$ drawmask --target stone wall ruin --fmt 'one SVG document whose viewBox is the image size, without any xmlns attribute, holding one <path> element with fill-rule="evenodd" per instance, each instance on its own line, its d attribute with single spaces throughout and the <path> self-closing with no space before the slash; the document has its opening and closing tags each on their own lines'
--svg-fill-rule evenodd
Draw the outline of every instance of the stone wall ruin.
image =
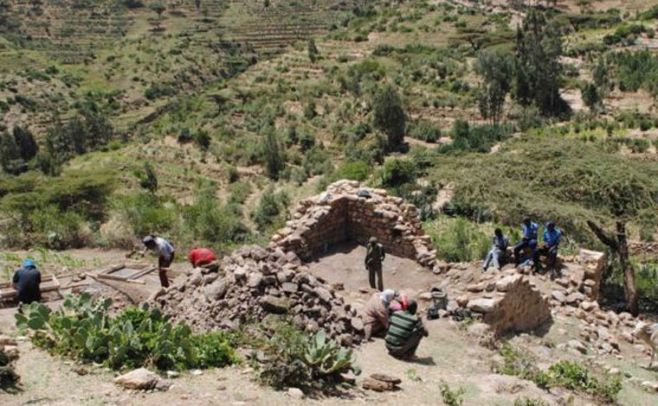
<svg viewBox="0 0 658 406">
<path fill-rule="evenodd" d="M 292 219 L 286 223 L 286 227 L 273 236 L 270 247 L 280 247 L 285 251 L 292 251 L 305 261 L 326 253 L 331 246 L 349 240 L 365 245 L 371 236 L 375 236 L 389 254 L 412 259 L 431 270 L 436 264 L 436 252 L 432 246 L 430 237 L 424 234 L 416 207 L 405 202 L 402 198 L 389 196 L 386 190 L 363 188 L 355 181 L 339 181 L 329 186 L 326 192 L 318 196 L 302 200 L 293 211 Z"/>
</svg>

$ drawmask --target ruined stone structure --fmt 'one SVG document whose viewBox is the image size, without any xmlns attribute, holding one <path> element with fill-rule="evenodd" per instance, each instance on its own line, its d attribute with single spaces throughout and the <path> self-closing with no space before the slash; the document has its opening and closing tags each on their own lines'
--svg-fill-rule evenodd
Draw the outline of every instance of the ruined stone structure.
<svg viewBox="0 0 658 406">
<path fill-rule="evenodd" d="M 163 296 L 151 299 L 153 303 L 178 320 L 183 320 L 198 330 L 218 328 L 232 329 L 245 322 L 261 321 L 272 314 L 287 315 L 301 328 L 313 332 L 321 328 L 344 345 L 358 344 L 363 334 L 363 324 L 355 309 L 345 303 L 325 281 L 310 274 L 303 262 L 329 251 L 332 245 L 350 240 L 365 244 L 371 235 L 377 237 L 389 254 L 413 259 L 437 274 L 437 285 L 447 291 L 451 299 L 445 317 L 463 307 L 479 314 L 496 336 L 512 331 L 533 331 L 551 318 L 550 305 L 559 306 L 564 303 L 576 306 L 587 299 L 597 300 L 605 254 L 583 250 L 579 256 L 565 261 L 568 276 L 546 284 L 533 276 L 522 275 L 513 265 L 508 265 L 503 272 L 482 273 L 479 264 L 438 264 L 429 238 L 423 232 L 415 207 L 396 197 L 389 196 L 384 190 L 364 188 L 354 181 L 339 181 L 329 186 L 326 192 L 299 202 L 285 228 L 274 235 L 268 247 L 243 247 L 221 260 L 219 267 L 211 269 L 199 268 L 192 270 L 185 281 L 170 288 Z M 556 283 L 565 287 L 564 292 L 550 297 Z"/>
<path fill-rule="evenodd" d="M 432 247 L 430 237 L 423 232 L 416 207 L 398 197 L 388 196 L 386 190 L 363 188 L 356 181 L 339 181 L 329 186 L 326 192 L 318 196 L 301 201 L 293 212 L 293 219 L 287 222 L 286 227 L 273 236 L 270 247 L 280 247 L 285 251 L 292 251 L 305 261 L 324 253 L 333 245 L 349 240 L 365 244 L 370 236 L 375 236 L 388 252 L 394 255 L 413 259 L 425 267 L 432 269 L 436 264 L 436 253 Z"/>
<path fill-rule="evenodd" d="M 484 283 L 484 293 L 478 294 L 482 296 L 468 300 L 466 307 L 470 310 L 482 314 L 482 319 L 496 336 L 509 332 L 528 331 L 541 326 L 551 318 L 551 314 L 548 299 L 530 282 L 529 278 L 513 271 L 509 271 L 497 278 Z"/>
</svg>

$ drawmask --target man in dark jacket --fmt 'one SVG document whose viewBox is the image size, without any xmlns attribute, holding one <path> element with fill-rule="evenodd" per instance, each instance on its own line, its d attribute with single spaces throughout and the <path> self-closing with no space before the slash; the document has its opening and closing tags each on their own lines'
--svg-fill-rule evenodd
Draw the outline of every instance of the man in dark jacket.
<svg viewBox="0 0 658 406">
<path fill-rule="evenodd" d="M 396 358 L 403 359 L 410 359 L 414 357 L 417 348 L 422 338 L 428 336 L 428 332 L 419 317 L 416 316 L 417 306 L 417 302 L 411 299 L 406 310 L 397 311 L 390 317 L 388 330 L 385 338 L 386 346 L 390 355 Z"/>
<path fill-rule="evenodd" d="M 385 257 L 385 253 L 382 245 L 378 243 L 376 237 L 371 237 L 367 246 L 367 252 L 365 260 L 365 266 L 369 273 L 369 283 L 371 288 L 376 289 L 380 291 L 384 290 L 382 274 L 382 263 Z"/>
<path fill-rule="evenodd" d="M 36 301 L 37 302 L 41 300 L 40 284 L 41 282 L 41 275 L 32 259 L 25 259 L 22 264 L 22 267 L 15 272 L 13 276 L 12 283 L 17 292 L 17 298 L 20 303 L 29 304 Z"/>
</svg>

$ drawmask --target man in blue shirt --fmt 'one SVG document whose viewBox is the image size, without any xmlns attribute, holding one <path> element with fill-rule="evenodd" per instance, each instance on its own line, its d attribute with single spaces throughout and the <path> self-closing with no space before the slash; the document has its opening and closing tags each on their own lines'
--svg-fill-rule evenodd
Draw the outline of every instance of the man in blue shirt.
<svg viewBox="0 0 658 406">
<path fill-rule="evenodd" d="M 560 230 L 556 227 L 554 222 L 547 222 L 543 235 L 543 245 L 537 250 L 536 255 L 535 262 L 538 269 L 542 266 L 539 261 L 540 256 L 547 256 L 547 266 L 551 273 L 551 277 L 553 278 L 559 273 L 557 269 L 556 270 L 558 250 L 562 234 Z"/>
<path fill-rule="evenodd" d="M 32 259 L 25 259 L 22 264 L 22 267 L 15 271 L 12 279 L 12 283 L 17 292 L 17 298 L 20 303 L 29 304 L 36 301 L 37 302 L 41 300 L 40 284 L 41 282 L 41 275 Z"/>
<path fill-rule="evenodd" d="M 482 270 L 486 272 L 492 262 L 494 267 L 500 271 L 507 248 L 509 244 L 508 239 L 504 236 L 502 231 L 500 228 L 496 228 L 494 232 L 493 242 L 492 246 L 485 259 Z"/>
<path fill-rule="evenodd" d="M 539 226 L 528 218 L 524 218 L 522 225 L 522 239 L 514 248 L 514 253 L 515 261 L 517 266 L 529 258 L 534 258 L 537 247 L 537 235 Z M 531 251 L 530 255 L 521 257 L 521 252 L 529 248 Z"/>
</svg>

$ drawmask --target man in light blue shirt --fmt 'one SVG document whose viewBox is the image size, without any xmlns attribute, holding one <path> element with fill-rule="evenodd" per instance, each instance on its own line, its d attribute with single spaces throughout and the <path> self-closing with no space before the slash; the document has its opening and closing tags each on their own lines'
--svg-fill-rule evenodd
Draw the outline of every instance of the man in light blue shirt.
<svg viewBox="0 0 658 406">
<path fill-rule="evenodd" d="M 559 274 L 557 268 L 556 270 L 558 250 L 561 239 L 562 232 L 556 227 L 554 222 L 547 222 L 543 235 L 543 245 L 537 250 L 535 262 L 538 269 L 542 266 L 539 261 L 541 255 L 547 257 L 547 266 L 551 273 L 552 278 Z"/>
<path fill-rule="evenodd" d="M 529 258 L 535 258 L 537 246 L 537 235 L 539 226 L 528 218 L 524 218 L 522 225 L 522 239 L 514 248 L 514 253 L 515 261 L 517 266 Z M 522 257 L 521 252 L 529 248 L 531 250 L 530 254 Z"/>
</svg>

